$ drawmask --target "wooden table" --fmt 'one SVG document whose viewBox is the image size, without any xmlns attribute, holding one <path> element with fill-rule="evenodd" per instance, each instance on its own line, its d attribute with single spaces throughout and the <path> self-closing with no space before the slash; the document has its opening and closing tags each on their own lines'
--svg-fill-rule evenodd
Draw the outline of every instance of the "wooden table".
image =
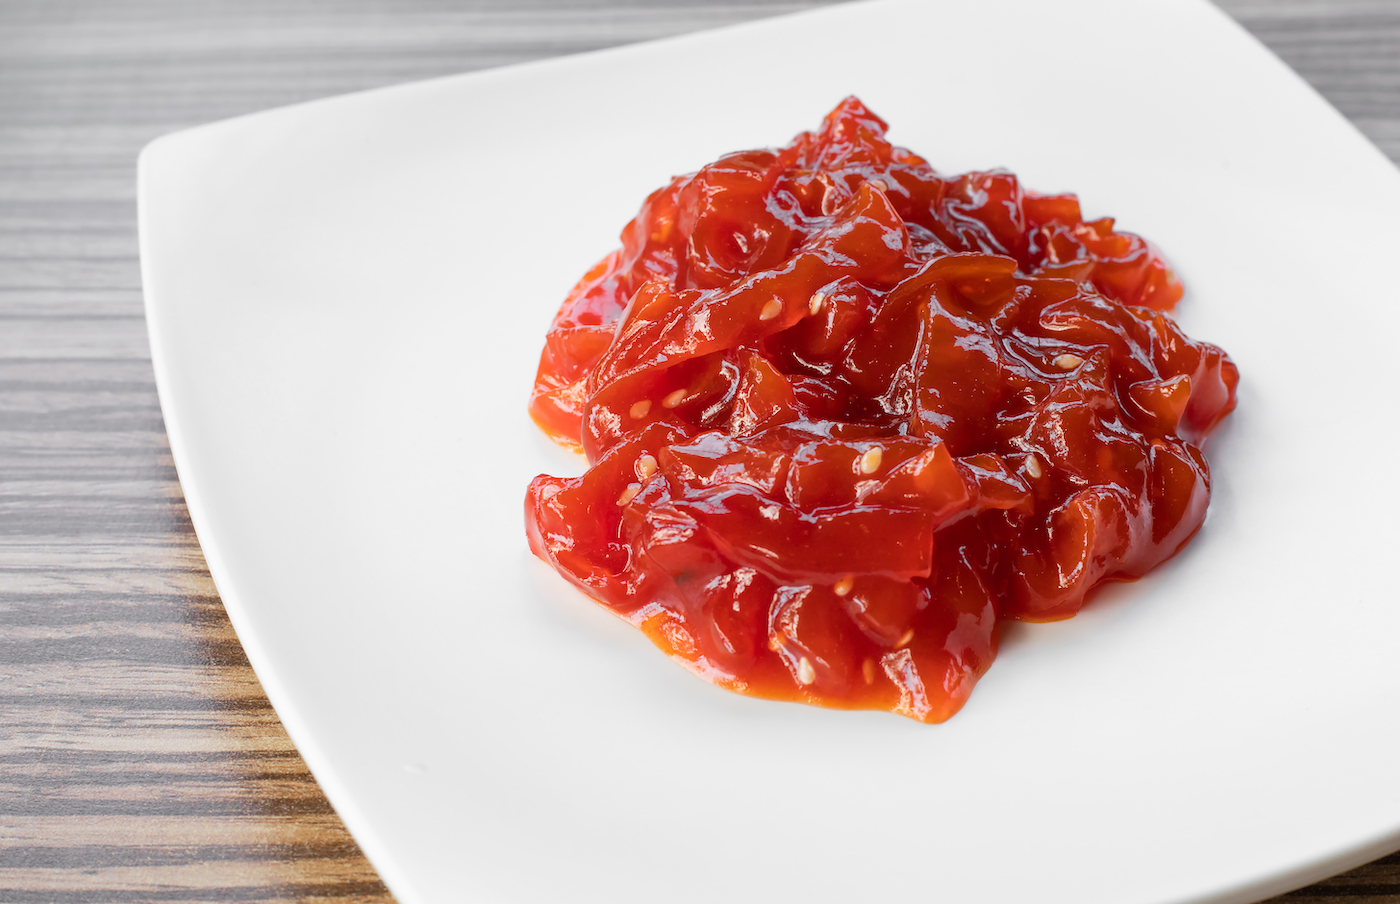
<svg viewBox="0 0 1400 904">
<path fill-rule="evenodd" d="M 168 131 L 295 101 L 664 36 L 817 5 L 797 0 L 224 0 L 0 0 L 0 902 L 391 901 L 298 756 L 249 667 L 212 584 L 185 509 L 158 406 L 143 318 L 135 225 L 135 155 L 148 140 Z M 1400 159 L 1400 0 L 1226 0 L 1226 9 L 1293 66 L 1394 159 Z M 1400 903 L 1400 856 L 1393 856 L 1277 900 Z"/>
</svg>

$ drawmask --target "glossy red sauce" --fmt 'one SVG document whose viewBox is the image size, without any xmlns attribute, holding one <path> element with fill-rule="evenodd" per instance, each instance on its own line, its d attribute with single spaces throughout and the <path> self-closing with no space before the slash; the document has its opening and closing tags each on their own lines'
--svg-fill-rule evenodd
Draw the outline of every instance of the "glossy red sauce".
<svg viewBox="0 0 1400 904">
<path fill-rule="evenodd" d="M 935 723 L 955 714 L 991 663 L 1004 620 L 1056 620 L 1075 614 L 1096 584 L 1139 576 L 1183 547 L 1204 520 L 1211 478 L 1199 444 L 1233 407 L 1238 371 L 1218 347 L 1188 339 L 1166 313 L 1181 296 L 1181 286 L 1154 246 L 1102 219 L 1084 222 L 1075 196 L 1033 194 L 1006 171 L 940 176 L 921 158 L 886 141 L 884 122 L 851 97 L 785 148 L 734 153 L 651 194 L 622 234 L 622 247 L 592 269 L 567 298 L 548 333 L 529 410 L 555 440 L 584 450 L 591 467 L 581 478 L 537 477 L 524 507 L 531 549 L 595 599 L 644 631 L 660 648 L 710 681 L 743 693 L 842 708 L 883 709 Z"/>
</svg>

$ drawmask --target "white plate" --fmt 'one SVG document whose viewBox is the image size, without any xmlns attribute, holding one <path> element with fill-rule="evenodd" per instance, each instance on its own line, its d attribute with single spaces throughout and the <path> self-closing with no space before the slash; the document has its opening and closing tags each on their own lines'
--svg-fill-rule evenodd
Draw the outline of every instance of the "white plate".
<svg viewBox="0 0 1400 904">
<path fill-rule="evenodd" d="M 190 130 L 153 143 L 140 160 L 141 239 L 149 323 L 163 410 L 190 511 L 224 602 L 268 694 L 332 802 L 401 902 L 841 902 L 882 900 L 1097 904 L 1253 901 L 1400 848 L 1400 607 L 1390 568 L 1398 545 L 1393 374 L 1400 175 L 1332 110 L 1225 17 L 1200 1 L 859 3 L 683 39 L 323 101 Z M 579 469 L 535 431 L 524 408 L 544 330 L 572 281 L 607 251 L 648 190 L 729 150 L 783 143 L 852 92 L 892 123 L 892 137 L 949 172 L 1004 164 L 1041 191 L 1076 190 L 1090 215 L 1112 214 L 1163 247 L 1189 286 L 1179 317 L 1190 334 L 1226 347 L 1243 372 L 1239 409 L 1209 447 L 1217 488 L 1209 523 L 1186 552 L 1141 583 L 1109 589 L 1078 619 L 1017 630 L 963 712 L 943 726 L 739 698 L 696 680 L 529 557 L 521 520 L 530 477 Z"/>
</svg>

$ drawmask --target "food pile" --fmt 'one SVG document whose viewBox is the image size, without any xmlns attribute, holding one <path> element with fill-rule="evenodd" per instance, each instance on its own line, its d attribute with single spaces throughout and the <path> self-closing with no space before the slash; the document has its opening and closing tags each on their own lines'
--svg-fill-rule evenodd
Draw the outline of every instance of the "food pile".
<svg viewBox="0 0 1400 904">
<path fill-rule="evenodd" d="M 1153 245 L 1103 219 L 1085 222 L 1074 195 L 1038 195 L 1001 170 L 946 176 L 884 138 L 887 124 L 851 97 L 785 148 L 733 153 L 651 194 L 622 234 L 622 246 L 589 272 L 566 299 L 547 336 L 530 408 L 536 422 L 557 441 L 583 449 L 591 466 L 580 478 L 537 477 L 527 491 L 526 518 L 531 549 L 590 595 L 644 631 L 660 648 L 711 682 L 748 694 L 844 708 L 884 709 L 934 723 L 955 714 L 992 661 L 1003 620 L 1060 620 L 1080 610 L 1090 589 L 1107 580 L 1136 578 L 1179 550 L 1201 526 L 1209 500 L 1210 473 L 1199 446 L 1234 405 L 1238 371 L 1219 348 L 1187 338 L 1166 312 L 1180 299 L 1182 287 Z"/>
</svg>

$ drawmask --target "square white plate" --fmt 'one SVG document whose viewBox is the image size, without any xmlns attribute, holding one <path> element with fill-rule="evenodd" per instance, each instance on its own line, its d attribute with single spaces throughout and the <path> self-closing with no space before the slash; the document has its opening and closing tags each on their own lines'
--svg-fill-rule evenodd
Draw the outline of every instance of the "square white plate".
<svg viewBox="0 0 1400 904">
<path fill-rule="evenodd" d="M 1102 904 L 1253 901 L 1400 848 L 1400 607 L 1392 570 L 1398 537 L 1393 379 L 1400 174 L 1347 123 L 1228 19 L 1199 0 L 893 1 L 850 5 L 686 38 L 318 102 L 181 132 L 151 144 L 140 159 L 141 244 L 151 341 L 166 424 L 192 517 L 226 607 L 274 705 L 336 808 L 401 902 L 841 902 L 882 900 Z M 607 251 L 648 190 L 727 151 L 785 142 L 851 93 L 892 122 L 892 138 L 949 172 L 1006 165 L 1039 191 L 1077 191 L 1089 216 L 1109 214 L 1164 248 L 1189 287 L 1178 316 L 1189 333 L 1225 347 L 1243 371 L 1239 409 L 1208 448 L 1217 488 L 1209 523 L 1186 552 L 1137 585 L 1111 587 L 1078 619 L 1016 630 L 965 710 L 944 726 L 738 698 L 691 677 L 528 555 L 522 523 L 522 495 L 531 476 L 580 469 L 534 430 L 524 408 L 546 325 L 572 282 Z"/>
</svg>

